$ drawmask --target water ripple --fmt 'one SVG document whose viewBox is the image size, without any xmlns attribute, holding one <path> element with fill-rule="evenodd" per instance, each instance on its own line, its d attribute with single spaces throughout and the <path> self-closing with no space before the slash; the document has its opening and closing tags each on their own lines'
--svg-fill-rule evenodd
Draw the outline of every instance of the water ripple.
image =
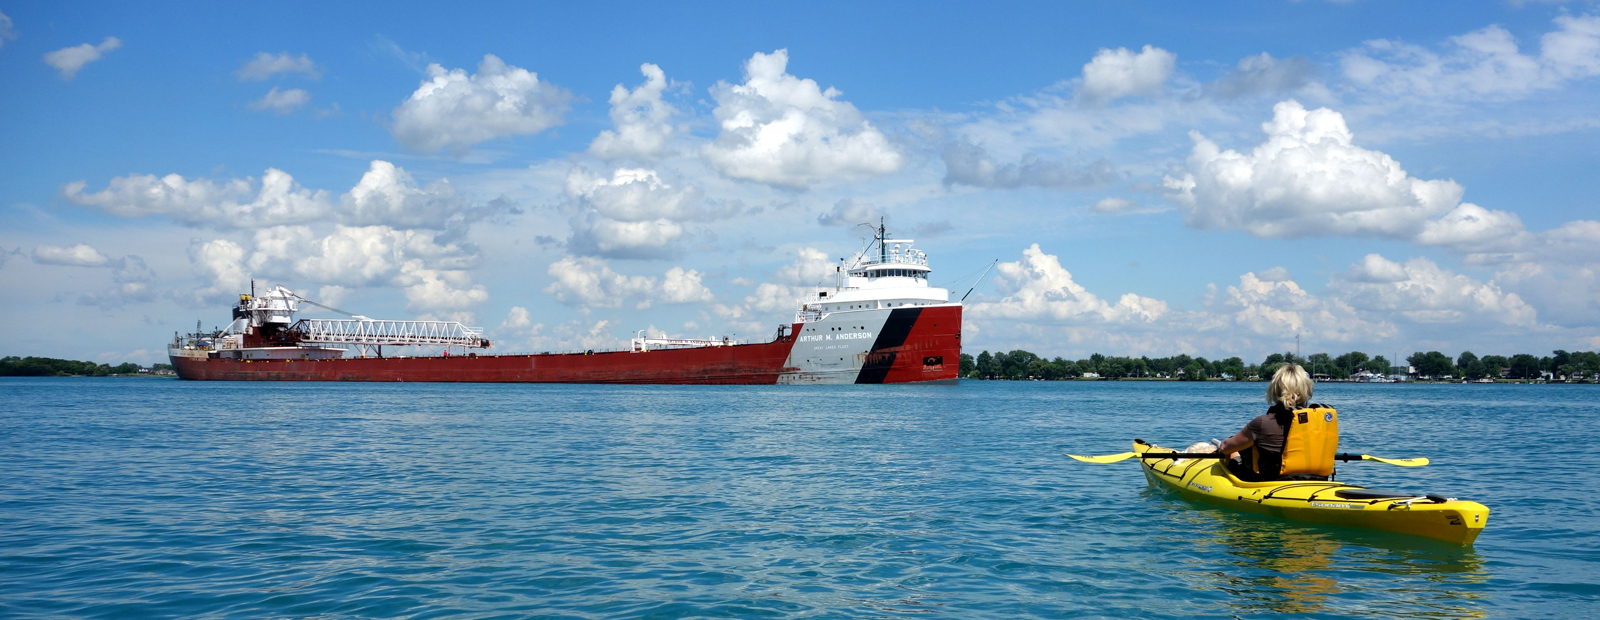
<svg viewBox="0 0 1600 620">
<path fill-rule="evenodd" d="M 144 380 L 0 379 L 0 538 L 0 617 L 614 618 L 1015 617 L 1159 618 L 1303 616 L 1429 618 L 1595 616 L 1600 599 L 1600 510 L 1594 387 L 1320 385 L 1318 397 L 1341 408 L 1345 447 L 1375 454 L 1431 457 L 1435 465 L 1417 470 L 1356 463 L 1340 467 L 1341 478 L 1377 487 L 1433 491 L 1485 502 L 1495 515 L 1475 548 L 1462 549 L 1390 534 L 1303 525 L 1189 505 L 1148 487 L 1136 467 L 1073 464 L 1059 452 L 1121 452 L 1134 435 L 1171 445 L 1228 434 L 1260 409 L 1260 385 L 1088 383 L 818 388 L 228 384 Z"/>
</svg>

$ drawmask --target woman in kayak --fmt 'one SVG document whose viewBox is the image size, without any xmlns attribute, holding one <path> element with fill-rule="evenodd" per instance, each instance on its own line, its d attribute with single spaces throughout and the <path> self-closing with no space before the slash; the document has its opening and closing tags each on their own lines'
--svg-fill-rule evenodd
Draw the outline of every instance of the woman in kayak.
<svg viewBox="0 0 1600 620">
<path fill-rule="evenodd" d="M 1310 404 L 1314 383 L 1302 368 L 1291 362 L 1282 366 L 1274 374 L 1266 391 L 1266 399 L 1270 405 L 1268 412 L 1253 419 L 1238 433 L 1220 444 L 1216 450 L 1231 455 L 1225 463 L 1230 473 L 1244 481 L 1265 481 L 1283 479 L 1328 479 L 1332 472 L 1333 456 L 1337 442 L 1336 412 L 1329 408 Z M 1287 447 L 1294 455 L 1286 466 L 1284 457 Z M 1290 431 L 1297 423 L 1299 427 L 1291 438 Z M 1295 446 L 1286 446 L 1293 439 Z"/>
</svg>

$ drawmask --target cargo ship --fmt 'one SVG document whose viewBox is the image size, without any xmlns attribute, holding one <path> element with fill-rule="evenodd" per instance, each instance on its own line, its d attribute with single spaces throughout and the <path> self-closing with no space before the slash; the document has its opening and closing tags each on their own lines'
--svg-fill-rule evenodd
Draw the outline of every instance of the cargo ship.
<svg viewBox="0 0 1600 620">
<path fill-rule="evenodd" d="M 348 319 L 294 318 L 303 303 L 333 310 L 277 285 L 263 294 L 242 294 L 226 329 L 175 336 L 168 353 L 180 380 L 598 383 L 653 384 L 859 384 L 956 381 L 959 370 L 962 306 L 946 289 L 929 285 L 928 255 L 912 247 L 912 239 L 889 239 L 881 223 L 871 243 L 851 261 L 836 265 L 833 286 L 816 286 L 799 304 L 792 323 L 779 326 L 769 342 L 739 342 L 728 339 L 653 338 L 639 332 L 627 350 L 495 355 L 478 352 L 493 346 L 482 330 L 456 322 L 379 320 L 353 314 Z M 439 351 L 436 355 L 384 356 L 385 346 Z"/>
</svg>

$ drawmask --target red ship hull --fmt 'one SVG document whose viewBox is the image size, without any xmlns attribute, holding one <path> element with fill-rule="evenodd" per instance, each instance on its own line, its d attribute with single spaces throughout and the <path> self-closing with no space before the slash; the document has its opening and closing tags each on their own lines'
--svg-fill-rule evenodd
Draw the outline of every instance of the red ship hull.
<svg viewBox="0 0 1600 620">
<path fill-rule="evenodd" d="M 189 380 L 262 381 L 487 382 L 662 384 L 880 383 L 947 381 L 957 379 L 959 367 L 961 310 L 960 306 L 894 309 L 889 327 L 879 333 L 869 349 L 855 354 L 854 366 L 827 372 L 808 372 L 795 354 L 796 334 L 801 333 L 802 324 L 796 324 L 788 336 L 768 343 L 658 350 L 643 352 L 622 351 L 587 354 L 481 355 L 437 357 L 259 360 L 171 356 L 178 377 Z"/>
</svg>

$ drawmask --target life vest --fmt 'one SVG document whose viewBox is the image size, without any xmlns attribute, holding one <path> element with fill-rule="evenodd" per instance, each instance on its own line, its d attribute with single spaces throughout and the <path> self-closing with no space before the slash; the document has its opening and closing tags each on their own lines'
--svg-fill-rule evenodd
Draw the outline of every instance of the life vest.
<svg viewBox="0 0 1600 620">
<path fill-rule="evenodd" d="M 1338 441 L 1338 417 L 1335 409 L 1319 404 L 1312 404 L 1307 407 L 1293 411 L 1286 432 L 1286 437 L 1281 459 L 1280 476 L 1307 475 L 1327 477 L 1333 474 Z"/>
</svg>

